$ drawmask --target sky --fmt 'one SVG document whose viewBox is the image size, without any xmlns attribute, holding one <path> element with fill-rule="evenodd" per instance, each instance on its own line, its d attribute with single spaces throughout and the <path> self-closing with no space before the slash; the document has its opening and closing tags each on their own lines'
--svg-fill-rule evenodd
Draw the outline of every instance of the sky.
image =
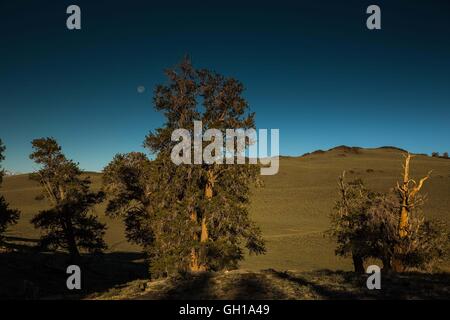
<svg viewBox="0 0 450 320">
<path fill-rule="evenodd" d="M 57 139 L 66 155 L 80 164 L 83 170 L 100 171 L 118 152 L 145 151 L 142 145 L 146 134 L 165 123 L 163 116 L 153 109 L 152 98 L 155 85 L 165 82 L 164 69 L 173 66 L 189 53 L 195 67 L 212 69 L 224 75 L 239 79 L 246 88 L 244 95 L 256 117 L 257 128 L 280 129 L 280 154 L 295 156 L 318 149 L 328 149 L 338 145 L 373 147 L 391 145 L 419 153 L 450 151 L 450 1 L 366 1 L 362 0 L 270 1 L 150 1 L 6 0 L 0 2 L 0 136 L 7 148 L 3 168 L 17 172 L 29 172 L 37 168 L 28 157 L 31 151 L 31 141 L 35 138 L 51 136 Z M 76 3 L 81 9 L 81 30 L 67 30 L 66 25 L 66 7 Z M 381 30 L 367 30 L 366 25 L 366 9 L 372 3 L 381 7 Z"/>
</svg>

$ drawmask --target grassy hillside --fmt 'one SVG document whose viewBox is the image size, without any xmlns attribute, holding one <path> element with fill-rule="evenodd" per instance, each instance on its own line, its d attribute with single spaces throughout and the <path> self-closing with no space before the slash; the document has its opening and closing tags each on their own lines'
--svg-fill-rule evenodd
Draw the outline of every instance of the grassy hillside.
<svg viewBox="0 0 450 320">
<path fill-rule="evenodd" d="M 280 170 L 277 175 L 264 177 L 265 187 L 255 191 L 252 206 L 253 217 L 261 227 L 268 244 L 268 252 L 265 256 L 251 257 L 242 263 L 242 267 L 254 270 L 272 268 L 302 270 L 306 271 L 325 268 L 351 270 L 350 260 L 334 257 L 334 244 L 322 236 L 329 225 L 328 216 L 338 196 L 337 183 L 338 176 L 345 170 L 347 179 L 362 178 L 368 187 L 377 191 L 386 191 L 393 187 L 401 177 L 403 156 L 401 151 L 394 149 L 362 149 L 357 154 L 346 149 L 336 149 L 331 151 L 299 157 L 285 157 L 281 159 Z M 433 170 L 432 177 L 426 184 L 422 191 L 429 196 L 423 211 L 427 217 L 440 218 L 450 223 L 450 160 L 417 155 L 412 161 L 411 166 L 412 178 L 423 177 L 429 170 Z M 450 264 L 446 263 L 442 267 L 449 271 Z"/>
<path fill-rule="evenodd" d="M 335 257 L 333 243 L 322 236 L 329 224 L 328 216 L 338 195 L 337 190 L 337 177 L 346 169 L 348 179 L 362 178 L 368 187 L 380 191 L 387 191 L 400 177 L 402 158 L 401 151 L 390 148 L 357 150 L 344 148 L 337 148 L 328 152 L 311 154 L 303 157 L 282 157 L 278 174 L 274 176 L 264 176 L 265 188 L 254 189 L 251 210 L 252 217 L 259 225 L 267 242 L 268 254 L 261 256 L 248 256 L 241 264 L 242 269 L 255 270 L 267 269 L 308 271 L 318 269 L 351 270 L 350 260 Z M 417 155 L 412 161 L 411 170 L 413 177 L 420 177 L 433 170 L 432 177 L 423 189 L 428 195 L 428 201 L 424 209 L 426 216 L 444 219 L 450 223 L 450 160 Z M 46 205 L 45 201 L 34 200 L 39 193 L 39 187 L 25 175 L 5 177 L 1 191 L 11 205 L 22 211 L 21 221 L 7 234 L 18 243 L 28 243 L 39 236 L 38 232 L 28 223 L 32 216 Z M 106 239 L 109 246 L 109 252 L 138 252 L 139 248 L 126 242 L 121 221 L 104 217 L 104 204 L 97 207 L 95 211 L 102 221 L 108 224 Z M 99 188 L 101 183 L 101 174 L 90 173 L 95 188 Z M 446 262 L 440 266 L 445 270 L 450 270 L 450 263 Z"/>
</svg>

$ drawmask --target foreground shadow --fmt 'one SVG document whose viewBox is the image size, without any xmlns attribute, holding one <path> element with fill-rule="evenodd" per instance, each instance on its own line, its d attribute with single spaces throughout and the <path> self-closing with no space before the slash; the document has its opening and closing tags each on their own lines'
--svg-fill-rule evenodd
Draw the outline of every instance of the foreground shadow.
<svg viewBox="0 0 450 320">
<path fill-rule="evenodd" d="M 200 272 L 193 274 L 188 273 L 167 279 L 165 286 L 159 291 L 154 292 L 146 296 L 144 296 L 139 299 L 151 299 L 174 300 L 204 299 L 218 299 L 213 289 L 214 286 L 211 273 L 207 272 Z"/>
<path fill-rule="evenodd" d="M 235 270 L 234 272 L 225 273 L 221 272 L 204 272 L 188 273 L 160 281 L 158 285 L 146 291 L 146 293 L 140 295 L 135 299 L 144 300 L 166 299 L 187 300 L 200 300 L 204 299 L 213 300 L 217 299 L 236 300 L 271 299 L 286 299 L 285 293 L 274 285 L 265 274 Z"/>
<path fill-rule="evenodd" d="M 171 277 L 150 281 L 144 255 L 140 253 L 128 252 L 113 252 L 100 255 L 83 255 L 79 264 L 82 274 L 82 290 L 67 290 L 66 281 L 69 276 L 66 272 L 70 260 L 67 254 L 59 252 L 43 252 L 30 245 L 34 239 L 15 239 L 15 242 L 0 246 L 0 299 L 81 299 L 85 298 L 106 299 L 228 299 L 250 300 L 255 299 L 338 299 L 342 300 L 365 299 L 447 299 L 450 295 L 450 273 L 427 274 L 423 273 L 381 273 L 381 290 L 368 290 L 366 283 L 368 275 L 350 272 L 323 270 L 308 272 L 283 272 L 271 269 L 256 272 L 243 270 L 235 270 L 228 272 L 202 272 L 177 274 Z"/>
<path fill-rule="evenodd" d="M 81 290 L 68 290 L 66 284 L 67 279 L 70 275 L 65 272 L 70 264 L 69 255 L 61 252 L 43 252 L 25 243 L 35 241 L 31 239 L 14 239 L 17 243 L 2 243 L 3 251 L 0 255 L 0 299 L 81 299 L 92 293 L 104 291 L 116 286 L 138 279 L 143 279 L 148 277 L 143 253 L 125 252 L 116 252 L 100 254 L 84 254 L 79 263 L 82 275 Z M 18 241 L 26 244 L 17 244 Z"/>
<path fill-rule="evenodd" d="M 386 273 L 381 275 L 381 290 L 368 290 L 366 283 L 368 275 L 362 275 L 351 272 L 334 271 L 324 270 L 308 273 L 302 273 L 282 272 L 271 270 L 272 274 L 280 279 L 287 281 L 297 286 L 306 286 L 314 292 L 314 299 L 321 299 L 345 300 L 358 299 L 397 299 L 401 300 L 408 299 L 447 299 L 450 295 L 450 274 L 446 273 L 437 273 L 433 274 L 419 273 Z"/>
</svg>

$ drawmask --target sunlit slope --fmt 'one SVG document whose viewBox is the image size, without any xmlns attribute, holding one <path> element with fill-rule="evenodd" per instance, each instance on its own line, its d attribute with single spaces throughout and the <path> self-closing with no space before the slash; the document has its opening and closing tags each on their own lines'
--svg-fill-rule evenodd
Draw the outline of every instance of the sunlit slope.
<svg viewBox="0 0 450 320">
<path fill-rule="evenodd" d="M 297 270 L 330 269 L 350 269 L 351 265 L 348 259 L 335 258 L 334 244 L 322 236 L 329 223 L 328 216 L 338 195 L 337 190 L 337 177 L 346 169 L 348 179 L 362 178 L 368 187 L 380 191 L 386 191 L 395 185 L 396 181 L 400 179 L 402 156 L 401 151 L 394 149 L 363 149 L 356 153 L 346 148 L 339 148 L 328 152 L 293 158 L 283 157 L 280 163 L 280 170 L 277 175 L 263 177 L 266 187 L 254 190 L 251 211 L 253 218 L 261 228 L 267 243 L 267 254 L 262 256 L 249 256 L 242 264 L 243 268 L 256 270 L 271 268 L 280 270 L 293 269 Z M 424 209 L 426 216 L 444 219 L 450 224 L 450 160 L 429 157 L 418 155 L 412 160 L 411 171 L 413 178 L 424 176 L 429 170 L 433 170 L 432 177 L 426 184 L 423 190 L 429 197 Z M 12 206 L 20 209 L 23 213 L 19 224 L 12 229 L 8 236 L 36 239 L 40 234 L 28 222 L 38 210 L 46 207 L 45 201 L 38 201 L 34 199 L 39 193 L 39 187 L 25 175 L 20 176 L 6 177 L 1 190 Z M 118 220 L 114 220 L 104 216 L 104 204 L 97 207 L 95 211 L 108 226 L 106 238 L 111 251 L 134 251 L 140 249 L 125 242 L 122 223 Z M 90 173 L 95 188 L 100 187 L 101 174 Z M 450 264 L 446 263 L 444 267 L 448 270 Z"/>
</svg>

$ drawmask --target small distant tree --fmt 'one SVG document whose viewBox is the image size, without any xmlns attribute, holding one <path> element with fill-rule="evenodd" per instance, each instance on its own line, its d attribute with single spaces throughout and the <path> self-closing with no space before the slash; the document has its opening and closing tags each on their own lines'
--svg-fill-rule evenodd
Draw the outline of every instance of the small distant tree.
<svg viewBox="0 0 450 320">
<path fill-rule="evenodd" d="M 432 157 L 439 157 L 439 152 L 432 152 Z"/>
<path fill-rule="evenodd" d="M 12 225 L 16 224 L 19 218 L 20 213 L 18 210 L 10 209 L 8 204 L 5 199 L 1 194 L 0 196 L 0 243 L 3 239 L 3 236 L 7 228 Z M 5 147 L 0 138 L 0 163 L 5 159 L 4 155 Z M 0 165 L 0 187 L 3 179 L 4 171 Z"/>
<path fill-rule="evenodd" d="M 41 166 L 40 170 L 30 175 L 30 179 L 38 181 L 42 187 L 44 197 L 49 201 L 51 208 L 39 212 L 31 221 L 36 228 L 42 229 L 44 233 L 41 237 L 40 246 L 55 249 L 59 248 L 68 250 L 72 260 L 77 260 L 80 255 L 80 248 L 92 252 L 98 252 L 106 248 L 103 238 L 106 226 L 98 221 L 97 217 L 90 213 L 93 206 L 101 202 L 104 197 L 104 192 L 90 192 L 91 179 L 82 177 L 82 173 L 77 164 L 65 157 L 56 141 L 51 137 L 32 140 L 33 152 L 29 157 Z"/>
<path fill-rule="evenodd" d="M 444 152 L 442 157 L 446 159 L 450 158 L 449 157 L 449 156 L 448 152 Z"/>
</svg>

